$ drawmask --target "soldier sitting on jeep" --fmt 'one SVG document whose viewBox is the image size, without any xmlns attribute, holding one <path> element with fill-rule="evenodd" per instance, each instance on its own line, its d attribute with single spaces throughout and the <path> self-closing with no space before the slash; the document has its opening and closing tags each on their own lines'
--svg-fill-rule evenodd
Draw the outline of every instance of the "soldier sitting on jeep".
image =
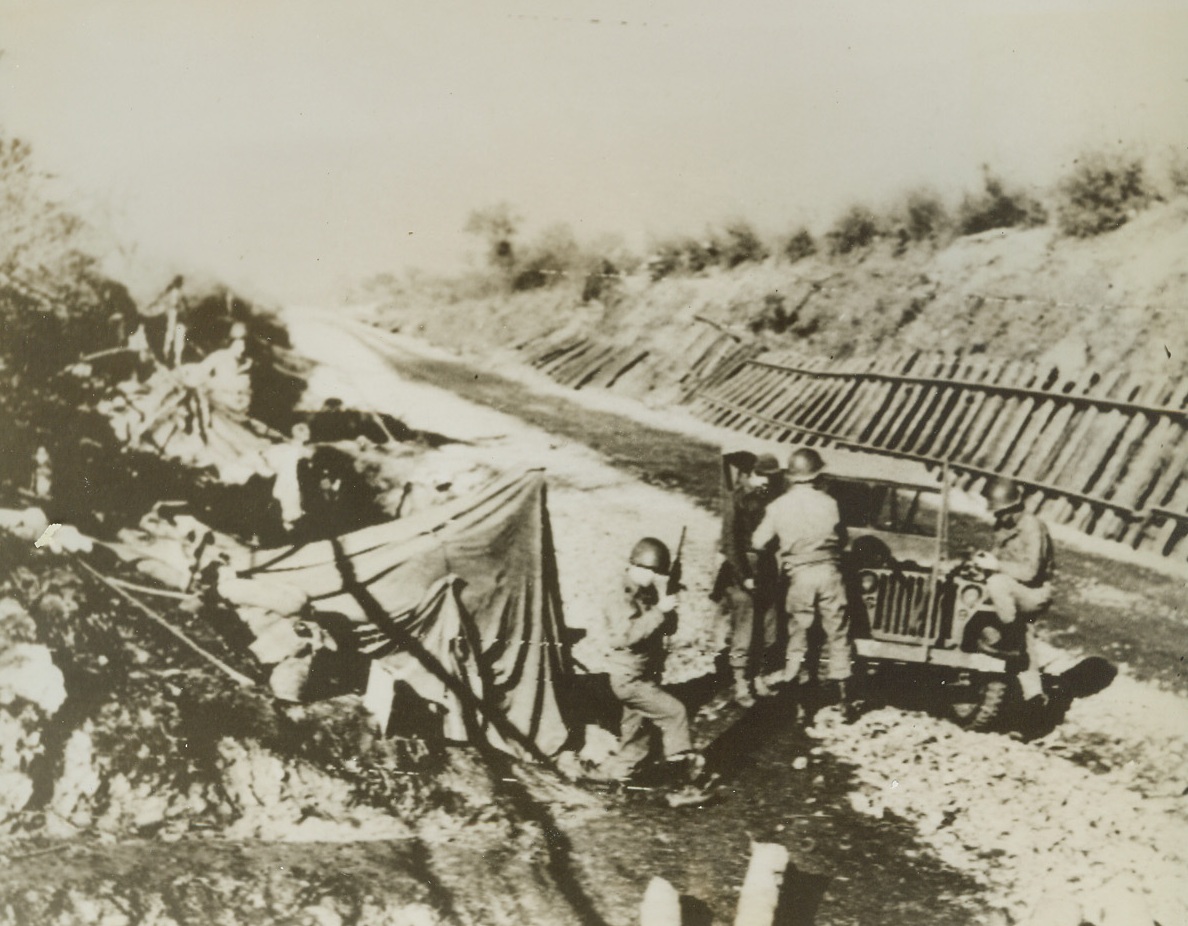
<svg viewBox="0 0 1188 926">
<path fill-rule="evenodd" d="M 986 593 L 1001 622 L 1009 631 L 1022 617 L 1022 653 L 1027 659 L 1027 667 L 1017 675 L 1024 700 L 1042 703 L 1044 696 L 1039 668 L 1036 664 L 1034 641 L 1034 619 L 1048 608 L 1052 597 L 1051 579 L 1054 571 L 1053 545 L 1047 528 L 1037 516 L 1024 509 L 1022 494 L 1012 480 L 1000 479 L 991 484 L 987 493 L 988 504 L 995 518 L 994 544 L 992 552 L 978 552 L 973 559 L 973 563 L 988 574 L 985 584 Z"/>
</svg>

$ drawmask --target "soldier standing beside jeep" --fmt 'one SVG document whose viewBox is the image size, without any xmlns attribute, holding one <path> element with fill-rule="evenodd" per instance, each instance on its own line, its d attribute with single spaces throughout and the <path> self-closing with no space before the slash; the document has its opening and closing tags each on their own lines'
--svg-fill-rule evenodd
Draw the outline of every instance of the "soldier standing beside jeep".
<svg viewBox="0 0 1188 926">
<path fill-rule="evenodd" d="M 752 457 L 749 453 L 739 457 L 746 461 L 737 482 L 725 500 L 721 541 L 722 562 L 714 587 L 713 599 L 721 604 L 730 621 L 729 661 L 734 681 L 734 699 L 741 707 L 753 706 L 752 678 L 761 672 L 763 654 L 775 639 L 775 610 L 778 587 L 778 572 L 771 551 L 757 552 L 751 549 L 751 538 L 762 520 L 767 507 L 777 494 L 772 481 L 782 472 L 775 455 L 765 453 Z"/>
<path fill-rule="evenodd" d="M 840 569 L 840 555 L 847 539 L 836 501 L 818 485 L 826 464 L 815 450 L 804 448 L 791 454 L 787 470 L 788 491 L 770 504 L 752 539 L 752 549 L 762 550 L 775 541 L 780 568 L 787 581 L 786 602 L 788 637 L 784 670 L 761 678 L 765 686 L 794 683 L 807 653 L 809 631 L 818 624 L 823 632 L 827 679 L 836 684 L 847 722 L 858 717 L 858 707 L 851 690 L 852 660 L 846 589 Z"/>
</svg>

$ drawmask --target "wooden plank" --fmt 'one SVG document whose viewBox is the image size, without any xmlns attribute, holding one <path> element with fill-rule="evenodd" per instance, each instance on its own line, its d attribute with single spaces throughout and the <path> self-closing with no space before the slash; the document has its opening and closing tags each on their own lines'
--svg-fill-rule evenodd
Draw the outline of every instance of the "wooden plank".
<svg viewBox="0 0 1188 926">
<path fill-rule="evenodd" d="M 994 467 L 1006 475 L 1017 478 L 1028 461 L 1038 442 L 1053 422 L 1061 408 L 1070 405 L 1064 392 L 1058 390 L 1050 393 L 1050 398 L 1035 401 L 1032 408 L 1018 429 L 1015 439 L 1006 451 L 999 464 Z M 1076 383 L 1058 381 L 1056 387 L 1072 388 Z"/>
<path fill-rule="evenodd" d="M 1099 427 L 1100 439 L 1092 445 L 1079 466 L 1074 470 L 1072 483 L 1086 494 L 1097 495 L 1108 486 L 1124 462 L 1130 446 L 1144 431 L 1147 423 L 1144 416 L 1128 414 L 1119 410 L 1108 413 Z M 1077 529 L 1091 533 L 1101 511 L 1086 503 L 1080 503 L 1067 522 Z M 1132 380 L 1132 386 L 1137 384 L 1137 396 L 1133 388 L 1127 390 L 1126 396 L 1136 398 L 1153 394 L 1152 384 Z"/>
<path fill-rule="evenodd" d="M 954 420 L 953 425 L 945 430 L 929 449 L 932 454 L 952 461 L 958 458 L 967 436 L 975 424 L 989 393 L 975 389 L 961 389 L 952 413 Z M 1002 373 L 1004 365 L 1000 362 L 993 363 L 983 357 L 971 361 L 971 377 L 979 383 L 994 382 Z"/>
<path fill-rule="evenodd" d="M 841 410 L 850 404 L 858 390 L 861 389 L 861 379 L 854 378 L 835 381 L 834 387 L 825 400 L 817 404 L 810 414 L 803 417 L 802 423 L 806 426 L 825 431 L 832 431 L 832 423 L 838 416 Z M 855 364 L 849 363 L 846 368 L 851 372 L 857 372 Z"/>
<path fill-rule="evenodd" d="M 977 392 L 972 387 L 958 386 L 947 389 L 938 405 L 935 420 L 930 427 L 909 441 L 905 448 L 913 451 L 943 457 L 951 440 L 962 427 L 969 407 Z M 968 382 L 978 381 L 979 375 L 985 375 L 985 365 L 966 356 L 959 369 L 959 376 Z"/>
<path fill-rule="evenodd" d="M 1018 471 L 1020 478 L 1046 481 L 1048 472 L 1058 457 L 1060 449 L 1068 439 L 1071 425 L 1080 407 L 1072 402 L 1065 401 L 1059 406 L 1034 444 Z M 1092 388 L 1096 375 L 1090 371 L 1085 371 L 1069 385 L 1068 395 L 1083 395 Z"/>
<path fill-rule="evenodd" d="M 765 413 L 767 417 L 792 424 L 801 413 L 806 404 L 814 401 L 830 385 L 830 381 L 812 377 L 811 372 L 825 368 L 828 361 L 823 358 L 816 358 L 801 365 L 808 372 L 799 374 L 788 374 L 797 377 L 793 384 L 795 388 L 785 392 L 768 405 Z M 790 432 L 781 432 L 783 440 L 798 439 Z"/>
<path fill-rule="evenodd" d="M 999 394 L 987 392 L 979 395 L 972 407 L 967 411 L 968 423 L 954 438 L 946 455 L 953 462 L 972 462 L 972 457 L 978 447 L 981 438 L 991 426 L 1003 402 L 1003 397 Z M 996 384 L 1009 380 L 1014 374 L 1014 365 L 1008 361 L 991 362 L 986 371 L 986 382 Z"/>
<path fill-rule="evenodd" d="M 886 385 L 863 381 L 855 383 L 855 389 L 847 404 L 832 415 L 828 430 L 832 433 L 849 437 L 857 437 L 854 426 L 855 422 L 861 422 L 865 427 L 864 411 L 871 406 L 880 388 Z M 866 370 L 879 370 L 888 364 L 887 358 L 870 358 L 865 365 Z"/>
<path fill-rule="evenodd" d="M 1168 470 L 1174 468 L 1180 454 L 1185 455 L 1179 465 L 1181 471 L 1188 460 L 1188 434 L 1184 427 L 1167 416 L 1159 416 L 1158 420 L 1115 488 L 1114 499 L 1136 507 L 1161 504 L 1151 500 Z M 1121 532 L 1120 542 L 1136 545 L 1146 522 L 1133 522 L 1126 525 Z M 1181 405 L 1188 401 L 1188 378 L 1171 388 L 1167 402 Z"/>
<path fill-rule="evenodd" d="M 1150 530 L 1150 536 L 1144 543 L 1144 548 L 1169 556 L 1173 553 L 1182 558 L 1179 554 L 1184 547 L 1183 541 L 1184 525 L 1173 518 L 1162 515 L 1156 515 L 1162 521 L 1159 527 Z M 1172 511 L 1188 511 L 1188 471 L 1181 470 L 1172 493 L 1172 498 L 1165 507 Z"/>
<path fill-rule="evenodd" d="M 900 409 L 904 396 L 905 387 L 903 383 L 895 380 L 887 380 L 880 383 L 880 388 L 872 390 L 871 401 L 867 403 L 865 411 L 865 421 L 856 421 L 851 433 L 858 443 L 868 446 L 874 446 L 874 436 L 884 429 L 887 419 Z M 910 358 L 896 357 L 892 361 L 897 369 L 902 369 L 906 366 L 910 367 Z"/>
<path fill-rule="evenodd" d="M 740 408 L 740 412 L 735 416 L 729 419 L 729 426 L 739 428 L 745 420 L 745 413 L 742 409 L 749 410 L 746 404 L 747 399 L 753 391 L 772 376 L 771 370 L 761 367 L 751 367 L 747 377 L 734 382 L 732 388 L 727 392 L 728 400 Z"/>
<path fill-rule="evenodd" d="M 949 424 L 949 415 L 960 389 L 952 386 L 942 386 L 933 389 L 922 407 L 921 411 L 902 436 L 898 445 L 901 449 L 917 452 Z M 951 377 L 967 371 L 968 365 L 962 358 L 954 356 L 948 359 L 942 371 Z"/>
<path fill-rule="evenodd" d="M 584 356 L 594 349 L 594 343 L 586 338 L 564 354 L 538 367 L 552 378 L 556 378 L 559 371 L 563 371 L 567 366 L 575 362 L 580 362 L 580 358 Z"/>
<path fill-rule="evenodd" d="M 1069 435 L 1059 447 L 1056 459 L 1042 476 L 1050 482 L 1062 485 L 1069 484 L 1073 471 L 1081 462 L 1083 456 L 1097 437 L 1096 428 L 1105 411 L 1101 408 L 1094 406 L 1080 409 L 1075 413 L 1069 427 Z M 1129 388 L 1126 373 L 1119 368 L 1109 372 L 1089 390 L 1098 396 L 1108 397 L 1125 391 Z M 1071 516 L 1074 506 L 1067 498 L 1051 499 L 1040 511 L 1054 521 L 1062 522 Z"/>
<path fill-rule="evenodd" d="M 1035 400 L 1027 396 L 1008 396 L 999 410 L 994 423 L 981 440 L 979 450 L 973 461 L 979 466 L 997 471 L 1026 423 L 1034 408 Z M 1016 385 L 1029 385 L 1041 377 L 1038 371 L 1033 365 L 1018 364 Z"/>
<path fill-rule="evenodd" d="M 1006 402 L 1006 394 L 995 392 L 986 392 L 982 398 L 968 426 L 955 442 L 948 456 L 955 465 L 973 465 L 987 434 L 993 429 Z M 988 382 L 995 385 L 1012 383 L 1018 380 L 1020 373 L 1018 362 L 1007 360 L 992 369 Z M 968 491 L 980 491 L 984 481 L 982 476 L 972 478 Z"/>
<path fill-rule="evenodd" d="M 1109 461 L 1092 491 L 1114 501 L 1129 505 L 1139 490 L 1151 477 L 1151 471 L 1158 462 L 1162 449 L 1158 435 L 1159 419 L 1167 420 L 1166 416 L 1154 416 L 1142 413 L 1135 413 L 1128 424 L 1117 452 Z M 1121 539 L 1131 522 L 1118 517 L 1115 512 L 1106 511 L 1098 518 L 1095 528 L 1096 535 L 1112 539 Z M 1166 401 L 1172 399 L 1185 383 L 1157 382 L 1150 384 L 1146 393 L 1152 397 L 1152 401 Z M 1154 446 L 1154 458 L 1143 450 Z"/>
<path fill-rule="evenodd" d="M 829 378 L 818 378 L 807 384 L 795 401 L 782 403 L 779 411 L 774 417 L 802 426 L 821 405 L 833 397 L 838 386 L 845 381 Z M 820 370 L 827 366 L 827 361 L 817 365 Z"/>
<path fill-rule="evenodd" d="M 564 384 L 569 385 L 578 390 L 591 383 L 606 367 L 612 363 L 613 359 L 621 354 L 621 347 L 610 345 L 602 348 L 592 353 L 586 362 L 575 367 L 567 373 Z"/>
<path fill-rule="evenodd" d="M 889 436 L 887 445 L 895 449 L 907 450 L 914 436 L 929 426 L 944 388 L 928 384 L 921 392 L 916 402 L 896 429 Z M 956 360 L 951 357 L 934 357 L 927 361 L 925 368 L 927 375 L 937 377 L 951 376 Z"/>
</svg>

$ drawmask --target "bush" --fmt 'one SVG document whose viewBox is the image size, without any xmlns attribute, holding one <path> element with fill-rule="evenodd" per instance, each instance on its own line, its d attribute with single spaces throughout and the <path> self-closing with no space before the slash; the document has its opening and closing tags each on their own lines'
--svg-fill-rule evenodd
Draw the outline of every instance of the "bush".
<svg viewBox="0 0 1188 926">
<path fill-rule="evenodd" d="M 1057 215 L 1059 228 L 1064 234 L 1075 237 L 1090 237 L 1121 227 L 1138 211 L 1147 206 L 1154 197 L 1141 159 L 1096 153 L 1080 158 L 1074 169 L 1057 187 L 1058 200 Z"/>
<path fill-rule="evenodd" d="M 652 281 L 658 281 L 679 271 L 682 265 L 682 248 L 679 242 L 668 240 L 656 244 L 651 255 L 645 262 L 645 267 Z"/>
<path fill-rule="evenodd" d="M 881 229 L 877 217 L 871 209 L 862 205 L 854 205 L 834 225 L 826 236 L 830 255 L 843 255 L 869 246 L 881 235 Z"/>
<path fill-rule="evenodd" d="M 769 252 L 751 225 L 744 221 L 735 221 L 725 227 L 718 246 L 722 261 L 727 268 L 733 268 L 747 262 L 761 262 L 769 256 Z"/>
<path fill-rule="evenodd" d="M 721 262 L 722 254 L 717 242 L 711 239 L 698 240 L 693 238 L 687 238 L 681 246 L 683 267 L 687 272 L 696 273 L 717 265 Z"/>
<path fill-rule="evenodd" d="M 1170 189 L 1169 191 L 1172 196 L 1188 196 L 1188 152 L 1175 148 L 1169 155 L 1167 170 L 1167 178 Z"/>
<path fill-rule="evenodd" d="M 971 235 L 997 228 L 1030 227 L 1041 225 L 1047 221 L 1047 213 L 1040 201 L 1020 190 L 1007 189 L 1002 180 L 985 170 L 983 188 L 979 194 L 966 194 L 957 210 L 956 224 L 959 235 Z"/>
<path fill-rule="evenodd" d="M 921 189 L 909 193 L 898 211 L 897 219 L 907 238 L 914 242 L 936 241 L 947 233 L 951 224 L 947 210 L 939 196 L 931 190 Z"/>
<path fill-rule="evenodd" d="M 791 263 L 795 263 L 816 253 L 817 247 L 815 240 L 807 228 L 802 227 L 790 235 L 783 245 L 782 252 L 785 258 Z"/>
<path fill-rule="evenodd" d="M 522 259 L 516 264 L 511 287 L 515 292 L 554 285 L 579 270 L 582 258 L 580 248 L 570 228 L 565 224 L 548 227 L 525 249 Z"/>
</svg>

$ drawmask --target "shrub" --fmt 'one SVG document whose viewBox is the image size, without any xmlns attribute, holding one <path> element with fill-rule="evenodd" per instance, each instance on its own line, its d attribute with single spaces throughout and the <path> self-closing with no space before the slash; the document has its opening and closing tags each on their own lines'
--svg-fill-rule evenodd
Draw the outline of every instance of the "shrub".
<svg viewBox="0 0 1188 926">
<path fill-rule="evenodd" d="M 948 231 L 951 223 L 947 210 L 939 196 L 931 190 L 922 189 L 913 191 L 908 194 L 899 210 L 898 220 L 904 230 L 908 239 L 914 242 L 937 241 Z"/>
<path fill-rule="evenodd" d="M 722 256 L 718 243 L 711 239 L 698 240 L 693 238 L 687 238 L 682 245 L 682 261 L 684 269 L 691 273 L 697 273 L 716 265 L 720 263 Z"/>
<path fill-rule="evenodd" d="M 724 229 L 718 247 L 722 261 L 726 267 L 733 268 L 747 262 L 761 262 L 769 256 L 769 252 L 751 225 L 743 220 L 729 223 Z"/>
<path fill-rule="evenodd" d="M 512 290 L 521 291 L 553 285 L 580 269 L 581 251 L 572 231 L 567 225 L 559 224 L 545 229 L 524 251 L 522 259 L 517 263 L 512 280 Z"/>
<path fill-rule="evenodd" d="M 815 240 L 807 228 L 801 227 L 790 235 L 783 245 L 782 252 L 785 258 L 791 263 L 795 263 L 816 253 L 817 247 Z"/>
<path fill-rule="evenodd" d="M 1038 226 L 1047 221 L 1047 213 L 1040 201 L 1020 190 L 1008 189 L 1002 180 L 986 170 L 984 174 L 983 189 L 980 193 L 965 195 L 957 210 L 956 224 L 959 235 L 970 235 L 997 228 L 1024 227 Z"/>
<path fill-rule="evenodd" d="M 489 263 L 493 268 L 510 275 L 515 262 L 515 250 L 514 243 L 523 219 L 508 203 L 501 203 L 471 212 L 463 230 L 480 238 L 486 243 Z"/>
<path fill-rule="evenodd" d="M 1121 227 L 1139 210 L 1149 204 L 1153 197 L 1141 159 L 1095 152 L 1079 159 L 1073 170 L 1057 187 L 1058 202 L 1057 215 L 1059 228 L 1066 235 L 1077 237 L 1090 237 Z"/>
<path fill-rule="evenodd" d="M 1188 195 L 1188 151 L 1174 149 L 1169 155 L 1167 170 L 1167 178 L 1171 196 L 1183 196 Z"/>
<path fill-rule="evenodd" d="M 827 234 L 829 253 L 833 255 L 843 255 L 869 246 L 881 235 L 881 229 L 877 218 L 872 210 L 862 205 L 854 205 L 838 220 Z"/>
<path fill-rule="evenodd" d="M 652 253 L 645 262 L 645 267 L 652 281 L 658 281 L 678 271 L 682 264 L 682 248 L 680 243 L 670 240 L 657 243 Z"/>
</svg>

